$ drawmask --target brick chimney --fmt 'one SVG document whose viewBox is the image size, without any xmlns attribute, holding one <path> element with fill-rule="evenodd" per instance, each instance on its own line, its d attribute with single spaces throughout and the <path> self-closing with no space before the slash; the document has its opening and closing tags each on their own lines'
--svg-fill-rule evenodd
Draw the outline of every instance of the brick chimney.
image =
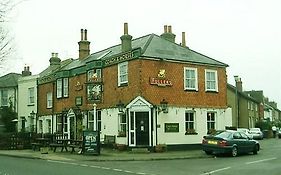
<svg viewBox="0 0 281 175">
<path fill-rule="evenodd" d="M 122 52 L 126 52 L 132 50 L 132 36 L 128 34 L 128 23 L 124 23 L 124 35 L 123 35 L 120 37 L 121 41 Z"/>
<path fill-rule="evenodd" d="M 81 41 L 78 42 L 79 46 L 79 59 L 82 60 L 88 56 L 90 55 L 90 43 L 91 42 L 87 41 L 87 30 L 85 29 L 81 29 Z"/>
<path fill-rule="evenodd" d="M 170 26 L 164 25 L 164 33 L 160 35 L 161 37 L 168 40 L 172 42 L 175 42 L 175 39 L 176 35 L 172 33 L 172 26 Z"/>
<path fill-rule="evenodd" d="M 242 82 L 241 78 L 237 77 L 235 80 L 236 84 L 236 87 L 239 92 L 242 92 L 243 90 L 242 86 Z"/>
<path fill-rule="evenodd" d="M 22 76 L 29 76 L 33 73 L 30 72 L 29 66 L 25 66 L 23 71 L 22 72 Z"/>
<path fill-rule="evenodd" d="M 59 57 L 58 59 L 58 53 L 52 53 L 52 57 L 49 59 L 50 65 L 50 66 L 59 65 L 60 65 L 61 60 L 60 59 Z"/>
</svg>

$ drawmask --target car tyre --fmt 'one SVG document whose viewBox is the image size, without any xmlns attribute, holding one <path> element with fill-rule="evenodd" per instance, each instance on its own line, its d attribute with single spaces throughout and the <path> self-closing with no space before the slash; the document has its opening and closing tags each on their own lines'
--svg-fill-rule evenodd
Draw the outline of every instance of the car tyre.
<svg viewBox="0 0 281 175">
<path fill-rule="evenodd" d="M 256 155 L 257 154 L 259 150 L 259 146 L 257 145 L 254 146 L 253 154 Z"/>
<path fill-rule="evenodd" d="M 236 146 L 234 146 L 231 151 L 231 155 L 232 157 L 236 157 L 238 154 L 238 150 Z"/>
</svg>

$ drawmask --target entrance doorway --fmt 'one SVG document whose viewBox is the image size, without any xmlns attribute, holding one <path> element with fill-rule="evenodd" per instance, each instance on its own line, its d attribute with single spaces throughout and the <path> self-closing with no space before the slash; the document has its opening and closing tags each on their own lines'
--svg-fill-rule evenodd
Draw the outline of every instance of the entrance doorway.
<svg viewBox="0 0 281 175">
<path fill-rule="evenodd" d="M 149 112 L 136 112 L 135 114 L 136 136 L 136 145 L 139 146 L 149 146 L 149 116 Z"/>
</svg>

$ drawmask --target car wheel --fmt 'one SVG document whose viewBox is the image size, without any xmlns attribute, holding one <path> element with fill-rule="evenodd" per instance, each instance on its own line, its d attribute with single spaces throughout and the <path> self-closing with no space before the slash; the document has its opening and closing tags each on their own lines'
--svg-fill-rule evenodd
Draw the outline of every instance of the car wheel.
<svg viewBox="0 0 281 175">
<path fill-rule="evenodd" d="M 211 155 L 213 153 L 210 151 L 206 151 L 205 152 L 207 155 Z"/>
<path fill-rule="evenodd" d="M 257 154 L 259 150 L 259 146 L 257 145 L 254 146 L 253 154 L 257 155 L 255 154 Z"/>
<path fill-rule="evenodd" d="M 238 154 L 237 146 L 236 148 L 235 145 L 232 149 L 231 154 L 232 157 L 236 157 Z"/>
</svg>

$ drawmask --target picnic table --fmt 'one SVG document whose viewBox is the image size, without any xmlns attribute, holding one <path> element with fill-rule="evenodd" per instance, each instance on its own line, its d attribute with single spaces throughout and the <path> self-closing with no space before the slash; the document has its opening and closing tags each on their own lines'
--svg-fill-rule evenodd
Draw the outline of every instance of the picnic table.
<svg viewBox="0 0 281 175">
<path fill-rule="evenodd" d="M 35 142 L 32 142 L 31 144 L 32 146 L 32 150 L 36 151 L 34 150 L 38 149 L 40 152 L 40 148 L 43 147 L 48 147 L 50 142 L 50 138 L 35 138 Z"/>
<path fill-rule="evenodd" d="M 57 139 L 56 138 L 55 143 L 52 143 L 48 145 L 52 148 L 54 148 L 54 150 L 52 151 L 56 152 L 56 148 L 59 147 L 61 148 L 61 152 L 63 152 L 64 148 L 66 152 L 67 151 L 69 150 L 67 148 L 73 140 L 71 139 L 63 138 L 61 139 Z"/>
</svg>

